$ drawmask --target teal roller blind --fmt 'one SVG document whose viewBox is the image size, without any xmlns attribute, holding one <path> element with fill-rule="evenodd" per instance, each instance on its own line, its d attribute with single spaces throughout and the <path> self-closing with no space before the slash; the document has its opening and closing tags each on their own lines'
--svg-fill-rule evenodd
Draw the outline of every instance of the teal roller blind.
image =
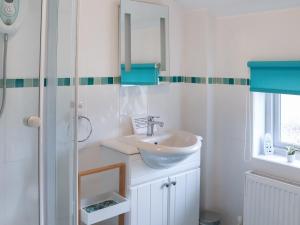
<svg viewBox="0 0 300 225">
<path fill-rule="evenodd" d="M 286 94 L 293 94 L 300 95 L 300 61 L 252 61 L 247 63 L 251 73 L 250 84 L 250 91 L 255 92 L 273 93 Z"/>
<path fill-rule="evenodd" d="M 159 81 L 159 70 L 156 65 L 157 64 L 132 64 L 131 67 L 131 71 L 127 72 L 125 70 L 125 66 L 123 63 L 121 66 L 121 84 L 124 85 L 157 85 Z"/>
</svg>

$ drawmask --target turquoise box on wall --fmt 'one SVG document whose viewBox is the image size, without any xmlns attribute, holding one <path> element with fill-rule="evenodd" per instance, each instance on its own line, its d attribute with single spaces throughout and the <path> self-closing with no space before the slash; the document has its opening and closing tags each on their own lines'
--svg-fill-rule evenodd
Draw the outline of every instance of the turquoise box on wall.
<svg viewBox="0 0 300 225">
<path fill-rule="evenodd" d="M 132 64 L 131 66 L 131 70 L 127 72 L 126 70 L 125 72 L 125 66 L 123 63 L 121 66 L 121 85 L 157 85 L 159 82 L 159 69 L 156 64 Z"/>
</svg>

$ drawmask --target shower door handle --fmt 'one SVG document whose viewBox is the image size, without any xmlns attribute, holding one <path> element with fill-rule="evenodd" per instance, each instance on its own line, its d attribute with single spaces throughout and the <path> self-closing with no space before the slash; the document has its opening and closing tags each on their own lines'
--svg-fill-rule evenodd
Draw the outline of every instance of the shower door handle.
<svg viewBox="0 0 300 225">
<path fill-rule="evenodd" d="M 41 118 L 37 116 L 30 116 L 24 119 L 24 121 L 26 126 L 34 128 L 39 128 L 41 125 Z"/>
</svg>

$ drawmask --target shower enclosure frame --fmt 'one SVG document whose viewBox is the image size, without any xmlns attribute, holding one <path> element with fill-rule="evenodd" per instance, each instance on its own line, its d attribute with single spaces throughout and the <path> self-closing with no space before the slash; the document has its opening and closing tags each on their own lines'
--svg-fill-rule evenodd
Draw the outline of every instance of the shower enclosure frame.
<svg viewBox="0 0 300 225">
<path fill-rule="evenodd" d="M 46 194 L 47 183 L 47 179 L 45 179 L 46 173 L 47 173 L 45 163 L 47 159 L 46 158 L 45 133 L 44 113 L 45 100 L 44 96 L 45 90 L 44 83 L 48 70 L 48 50 L 49 28 L 49 21 L 51 18 L 49 11 L 49 0 L 41 0 L 42 5 L 41 9 L 40 40 L 40 51 L 39 74 L 39 106 L 38 115 L 41 120 L 41 125 L 38 130 L 38 170 L 39 212 L 39 225 L 56 225 L 49 223 L 49 219 L 47 213 L 48 207 L 49 207 Z M 78 139 L 77 134 L 77 119 L 74 119 L 74 131 L 73 140 L 74 144 L 73 153 L 73 185 L 74 189 L 72 205 L 72 219 L 69 225 L 78 225 L 78 186 L 78 147 L 77 143 Z M 74 11 L 76 18 L 74 22 L 75 24 L 74 28 L 76 29 L 75 34 L 75 43 L 74 47 L 76 48 L 75 52 L 74 85 L 75 96 L 74 113 L 74 118 L 78 118 L 78 86 L 79 82 L 78 75 L 77 39 L 78 35 L 78 1 L 74 0 Z M 56 1 L 56 4 L 63 0 L 51 0 L 52 1 Z M 55 217 L 51 219 L 55 221 Z M 56 41 L 56 47 L 57 45 L 57 39 Z"/>
<path fill-rule="evenodd" d="M 47 43 L 47 29 L 48 7 L 48 0 L 42 0 L 41 19 L 41 25 L 40 32 L 41 30 L 40 41 L 40 45 L 39 80 L 39 115 L 38 115 L 43 122 L 44 106 L 43 102 L 44 100 L 44 80 L 46 76 L 46 65 Z M 45 189 L 44 182 L 45 184 L 44 173 L 44 147 L 43 143 L 44 133 L 44 123 L 42 122 L 38 132 L 39 137 L 38 138 L 38 186 L 39 194 L 39 225 L 45 225 L 45 215 L 46 211 L 45 202 Z"/>
</svg>

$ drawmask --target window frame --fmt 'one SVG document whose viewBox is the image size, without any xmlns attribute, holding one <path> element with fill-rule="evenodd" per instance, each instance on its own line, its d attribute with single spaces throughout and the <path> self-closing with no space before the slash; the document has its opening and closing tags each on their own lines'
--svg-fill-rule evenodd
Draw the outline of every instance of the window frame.
<svg viewBox="0 0 300 225">
<path fill-rule="evenodd" d="M 281 142 L 281 95 L 279 94 L 273 94 L 273 113 L 274 117 L 273 124 L 273 135 L 274 147 L 280 148 L 284 148 L 289 144 Z"/>
<path fill-rule="evenodd" d="M 274 149 L 276 154 L 282 155 L 286 153 L 286 147 L 292 145 L 296 145 L 294 146 L 300 147 L 299 145 L 297 145 L 290 143 L 282 142 L 281 139 L 281 94 L 266 94 L 266 98 L 265 119 L 266 117 L 265 124 L 265 133 L 269 133 L 272 135 L 273 139 L 273 143 Z"/>
<path fill-rule="evenodd" d="M 250 123 L 249 132 L 251 135 L 250 142 L 245 145 L 250 147 L 246 147 L 245 156 L 245 161 L 250 161 L 258 168 L 265 168 L 266 165 L 270 166 L 270 168 L 281 170 L 288 171 L 289 174 L 294 173 L 298 174 L 300 170 L 300 152 L 296 153 L 296 159 L 293 163 L 287 162 L 287 152 L 285 148 L 286 145 L 279 145 L 278 141 L 274 139 L 274 127 L 280 125 L 280 120 L 275 118 L 279 118 L 280 106 L 278 96 L 276 100 L 276 96 L 280 94 L 276 94 L 257 92 L 251 93 L 250 102 L 249 112 L 251 116 L 249 119 Z M 264 155 L 263 140 L 266 133 L 270 133 L 273 138 L 274 154 L 270 155 Z M 275 109 L 277 111 L 275 114 Z M 276 126 L 276 121 L 278 122 Z M 275 115 L 277 112 L 277 116 Z"/>
</svg>

